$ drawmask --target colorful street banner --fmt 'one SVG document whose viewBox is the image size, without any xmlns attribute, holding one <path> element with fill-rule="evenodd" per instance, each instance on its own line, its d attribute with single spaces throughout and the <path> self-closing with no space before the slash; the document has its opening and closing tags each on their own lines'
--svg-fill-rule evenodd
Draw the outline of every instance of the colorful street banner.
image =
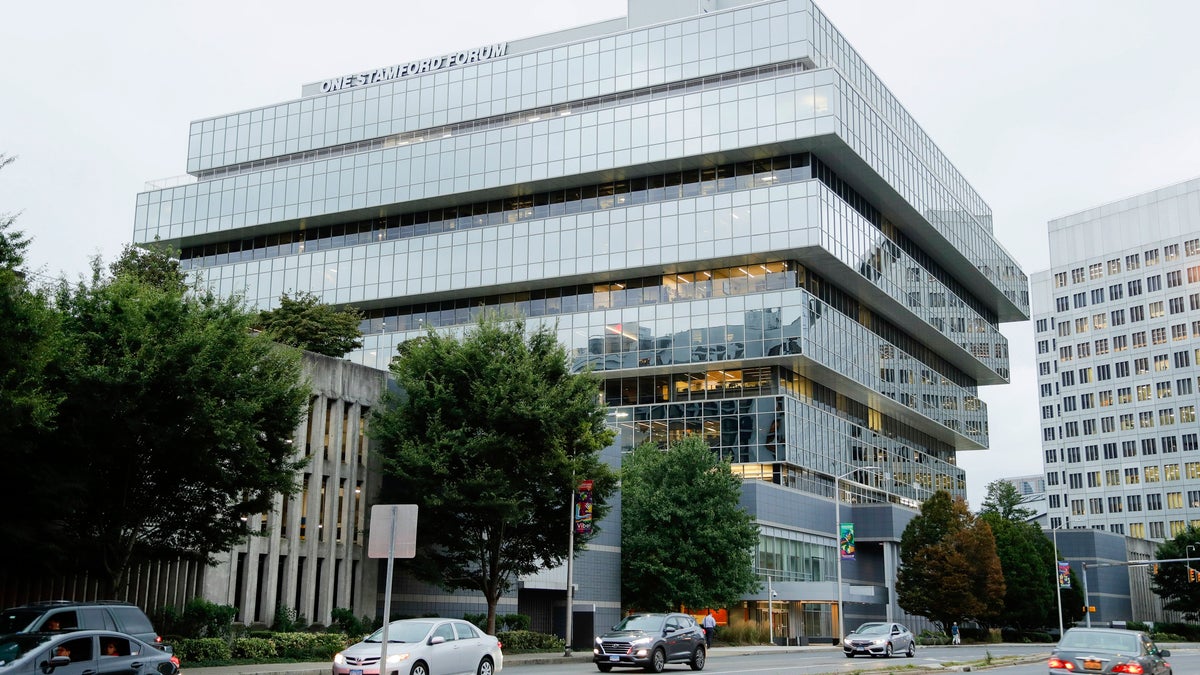
<svg viewBox="0 0 1200 675">
<path fill-rule="evenodd" d="M 593 508 L 593 480 L 585 480 L 578 488 L 576 492 L 574 514 L 576 534 L 590 534 L 592 530 Z"/>
<path fill-rule="evenodd" d="M 1071 589 L 1070 576 L 1070 567 L 1069 562 L 1061 561 L 1057 561 L 1057 570 L 1058 584 L 1060 589 Z"/>
<path fill-rule="evenodd" d="M 855 560 L 855 544 L 854 523 L 839 523 L 839 538 L 840 560 Z"/>
</svg>

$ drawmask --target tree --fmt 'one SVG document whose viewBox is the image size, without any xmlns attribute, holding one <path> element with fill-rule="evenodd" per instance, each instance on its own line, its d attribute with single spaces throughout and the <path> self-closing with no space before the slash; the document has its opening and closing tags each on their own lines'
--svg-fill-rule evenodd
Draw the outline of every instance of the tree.
<svg viewBox="0 0 1200 675">
<path fill-rule="evenodd" d="M 922 505 L 920 514 L 909 523 L 901 537 L 901 558 L 896 587 L 898 603 L 907 612 L 927 617 L 946 630 L 953 621 L 975 619 L 987 622 L 1000 614 L 1006 589 L 993 534 L 989 525 L 971 514 L 962 498 L 952 499 L 948 492 L 940 490 Z"/>
<path fill-rule="evenodd" d="M 757 591 L 761 585 L 753 570 L 753 551 L 758 542 L 758 527 L 740 503 L 742 481 L 731 472 L 729 461 L 724 461 L 698 436 L 687 436 L 664 451 L 652 443 L 641 445 L 624 458 L 621 475 L 622 533 L 621 579 L 623 597 L 641 609 L 660 611 L 677 610 L 681 605 L 696 608 L 731 606 L 743 595 Z"/>
<path fill-rule="evenodd" d="M 1187 567 L 1200 571 L 1200 530 L 1190 527 L 1173 538 L 1159 544 L 1156 550 L 1156 559 L 1164 560 L 1177 559 L 1185 559 L 1185 564 L 1171 563 L 1159 565 L 1157 571 L 1151 578 L 1151 590 L 1163 600 L 1164 609 L 1183 612 L 1188 619 L 1195 619 L 1200 608 L 1200 581 L 1192 581 Z M 1189 565 L 1186 560 L 1194 556 L 1196 560 Z"/>
<path fill-rule="evenodd" d="M 53 475 L 55 459 L 41 451 L 41 443 L 55 425 L 63 394 L 49 377 L 60 361 L 60 323 L 46 293 L 29 285 L 23 268 L 29 239 L 14 227 L 17 214 L 0 213 L 0 345 L 0 446 L 3 450 L 4 468 L 9 475 L 24 477 L 0 492 L 0 512 L 11 516 L 0 519 L 0 555 L 10 569 L 21 566 L 40 567 L 55 548 L 55 540 L 48 537 L 40 519 L 14 516 L 14 514 L 47 513 L 54 509 L 58 493 L 53 483 L 35 478 Z M 0 170 L 15 159 L 0 153 Z"/>
<path fill-rule="evenodd" d="M 259 316 L 259 327 L 278 342 L 328 356 L 339 358 L 362 345 L 362 335 L 359 327 L 362 317 L 360 312 L 352 308 L 337 310 L 321 302 L 314 294 L 302 293 L 293 298 L 285 293 L 280 297 L 280 305 L 277 309 L 261 312 Z"/>
<path fill-rule="evenodd" d="M 1024 498 L 1012 483 L 1002 480 L 998 480 L 987 484 L 987 493 L 979 515 L 993 513 L 1003 520 L 1015 522 L 1023 522 L 1035 515 L 1035 510 L 1021 506 Z"/>
<path fill-rule="evenodd" d="M 1025 521 L 1034 512 L 1021 506 L 1022 497 L 1010 482 L 998 480 L 988 484 L 986 497 L 979 515 L 991 527 L 1006 586 L 1003 609 L 998 618 L 1000 624 L 1023 628 L 1040 628 L 1053 623 L 1058 604 L 1054 594 L 1057 576 L 1052 545 L 1038 526 Z"/>
<path fill-rule="evenodd" d="M 161 252 L 128 249 L 105 276 L 99 260 L 94 262 L 91 282 L 59 286 L 57 299 L 69 345 L 69 364 L 63 369 L 61 385 L 66 394 L 53 444 L 47 448 L 61 470 L 52 476 L 65 507 L 61 525 L 81 559 L 92 561 L 114 589 L 122 586 L 132 561 L 159 556 L 192 555 L 203 559 L 241 542 L 249 533 L 244 518 L 271 510 L 275 495 L 296 492 L 296 473 L 305 462 L 295 461 L 291 439 L 308 399 L 308 388 L 302 378 L 300 354 L 251 331 L 254 317 L 237 299 L 221 299 L 199 288 L 186 292 Z"/>
<path fill-rule="evenodd" d="M 600 400 L 597 380 L 591 375 L 569 373 L 567 351 L 557 342 L 553 329 L 543 326 L 526 334 L 525 322 L 485 315 L 460 338 L 433 331 L 402 344 L 390 367 L 403 393 L 387 397 L 371 423 L 372 435 L 380 441 L 387 481 L 385 500 L 419 505 L 420 520 L 417 554 L 407 565 L 415 576 L 449 591 L 474 589 L 484 595 L 488 607 L 487 632 L 495 633 L 496 604 L 518 576 L 562 564 L 568 553 L 568 526 L 576 487 L 585 479 L 593 480 L 594 518 L 601 521 L 616 485 L 615 473 L 599 460 L 599 452 L 613 440 L 613 432 L 605 427 L 606 410 Z M 581 534 L 575 540 L 581 548 L 593 535 Z"/>
</svg>

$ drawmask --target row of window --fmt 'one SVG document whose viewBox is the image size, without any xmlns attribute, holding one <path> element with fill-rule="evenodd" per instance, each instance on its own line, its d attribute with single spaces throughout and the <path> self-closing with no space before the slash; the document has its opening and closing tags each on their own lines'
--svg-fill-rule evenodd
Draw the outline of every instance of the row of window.
<svg viewBox="0 0 1200 675">
<path fill-rule="evenodd" d="M 1059 361 L 1042 361 L 1038 363 L 1038 376 L 1048 376 L 1057 371 L 1063 388 L 1076 385 L 1076 375 L 1080 385 L 1110 380 L 1114 376 L 1119 379 L 1135 375 L 1144 375 L 1150 373 L 1153 361 L 1153 372 L 1165 372 L 1169 370 L 1173 361 L 1175 369 L 1191 367 L 1193 352 L 1184 350 L 1175 352 L 1171 355 L 1159 354 L 1152 357 L 1138 357 L 1131 361 L 1125 360 L 1074 369 L 1059 369 Z M 1200 364 L 1200 347 L 1194 350 L 1196 362 Z M 1044 396 L 1050 395 L 1045 382 L 1041 388 Z M 1072 357 L 1066 356 L 1062 361 L 1069 361 Z M 1131 362 L 1133 367 L 1130 371 Z"/>
<path fill-rule="evenodd" d="M 1108 287 L 1107 298 L 1111 301 L 1122 299 L 1127 289 L 1129 297 L 1140 296 L 1143 292 L 1141 279 L 1134 279 L 1123 284 L 1115 284 Z M 1089 292 L 1076 292 L 1071 296 L 1060 296 L 1055 299 L 1056 311 L 1061 312 L 1087 307 L 1089 303 Z M 1176 270 L 1166 274 L 1167 288 L 1175 288 L 1184 285 L 1183 274 L 1184 270 Z M 1146 278 L 1146 292 L 1156 292 L 1162 290 L 1162 275 L 1154 275 Z M 1090 301 L 1092 305 L 1104 303 L 1106 299 L 1104 287 L 1090 290 Z M 1187 267 L 1187 284 L 1200 282 L 1200 265 Z M 1178 298 L 1179 306 L 1182 312 L 1182 298 Z"/>
<path fill-rule="evenodd" d="M 1157 438 L 1130 439 L 1118 442 L 1061 448 L 1048 448 L 1044 450 L 1045 464 L 1065 463 L 1069 464 L 1100 461 L 1101 455 L 1105 461 L 1137 457 L 1140 449 L 1142 456 L 1153 456 L 1159 453 L 1160 444 L 1163 454 L 1171 454 L 1179 451 L 1181 444 L 1183 451 L 1188 452 L 1200 449 L 1196 432 L 1179 436 L 1165 436 Z M 1200 479 L 1200 462 L 1186 463 L 1187 477 Z M 1175 480 L 1179 478 L 1178 465 L 1172 465 L 1174 469 L 1174 477 L 1167 480 Z M 1108 485 L 1115 485 L 1120 483 L 1111 481 Z M 1049 484 L 1057 484 L 1056 478 Z"/>
<path fill-rule="evenodd" d="M 1162 408 L 1156 411 L 1149 410 L 1099 418 L 1099 433 L 1112 433 L 1118 431 L 1132 431 L 1138 429 L 1152 429 L 1156 426 L 1163 427 L 1175 425 L 1177 419 L 1182 424 L 1192 424 L 1196 422 L 1195 405 L 1187 405 L 1177 408 Z M 1096 417 L 1087 419 L 1067 421 L 1057 426 L 1047 426 L 1043 428 L 1043 441 L 1050 441 L 1065 438 L 1096 435 L 1098 430 Z"/>
<path fill-rule="evenodd" d="M 1086 268 L 1082 267 L 1073 268 L 1070 272 L 1071 282 L 1076 284 L 1103 278 L 1107 266 L 1107 274 L 1112 275 L 1122 273 L 1122 262 L 1120 257 L 1107 260 L 1107 264 L 1094 262 Z M 1134 253 L 1125 256 L 1125 270 L 1130 271 L 1141 268 L 1143 255 L 1146 267 L 1158 265 L 1160 261 L 1159 248 L 1147 249 L 1143 254 Z M 1179 244 L 1172 244 L 1163 246 L 1161 260 L 1167 262 L 1175 260 L 1179 257 Z M 1189 257 L 1200 254 L 1200 238 L 1184 241 L 1184 254 Z M 1067 271 L 1054 274 L 1054 283 L 1056 288 L 1066 287 L 1068 283 Z"/>
</svg>

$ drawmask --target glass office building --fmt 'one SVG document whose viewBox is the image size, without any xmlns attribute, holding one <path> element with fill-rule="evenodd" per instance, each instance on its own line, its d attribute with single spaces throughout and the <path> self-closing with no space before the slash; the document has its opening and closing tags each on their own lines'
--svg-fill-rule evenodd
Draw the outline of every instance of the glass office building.
<svg viewBox="0 0 1200 675">
<path fill-rule="evenodd" d="M 1190 527 L 1200 527 L 1200 461 L 1196 417 L 1200 348 L 1200 178 L 1054 220 L 1049 223 L 1051 269 L 1035 274 L 1032 281 L 1039 391 L 1049 527 L 1097 529 L 1160 542 Z"/>
<path fill-rule="evenodd" d="M 666 444 L 687 434 L 700 434 L 745 477 L 743 501 L 762 525 L 755 569 L 780 595 L 771 606 L 779 638 L 832 636 L 837 622 L 835 498 L 858 531 L 859 555 L 843 564 L 846 623 L 901 614 L 892 592 L 900 533 L 923 499 L 939 489 L 966 496 L 956 452 L 986 448 L 989 428 L 977 387 L 1009 380 L 1008 349 L 998 325 L 1028 319 L 1027 278 L 993 235 L 991 210 L 816 6 L 807 0 L 629 0 L 629 16 L 535 37 L 457 50 L 305 84 L 298 99 L 194 122 L 189 133 L 188 181 L 138 195 L 135 241 L 163 240 L 181 249 L 183 263 L 224 294 L 243 292 L 258 307 L 273 307 L 282 292 L 311 291 L 328 303 L 362 308 L 365 345 L 351 359 L 385 369 L 397 345 L 430 327 L 460 331 L 489 308 L 553 324 L 578 368 L 600 372 L 618 441 L 606 454 L 612 462 L 640 442 Z M 595 626 L 610 626 L 619 615 L 619 508 L 578 563 L 575 614 L 591 612 Z M 508 612 L 562 616 L 566 578 L 550 570 L 522 581 Z M 454 612 L 470 601 L 413 585 L 396 595 L 403 608 Z M 767 620 L 766 587 L 731 610 L 731 617 Z"/>
</svg>

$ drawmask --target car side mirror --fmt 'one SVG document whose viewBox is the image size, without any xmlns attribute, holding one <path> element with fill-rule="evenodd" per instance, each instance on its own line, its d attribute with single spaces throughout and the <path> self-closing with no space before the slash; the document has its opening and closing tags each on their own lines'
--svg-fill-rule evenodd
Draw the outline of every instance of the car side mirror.
<svg viewBox="0 0 1200 675">
<path fill-rule="evenodd" d="M 433 636 L 429 641 L 429 645 L 435 645 L 440 644 L 445 642 L 445 638 L 442 636 Z"/>
</svg>

